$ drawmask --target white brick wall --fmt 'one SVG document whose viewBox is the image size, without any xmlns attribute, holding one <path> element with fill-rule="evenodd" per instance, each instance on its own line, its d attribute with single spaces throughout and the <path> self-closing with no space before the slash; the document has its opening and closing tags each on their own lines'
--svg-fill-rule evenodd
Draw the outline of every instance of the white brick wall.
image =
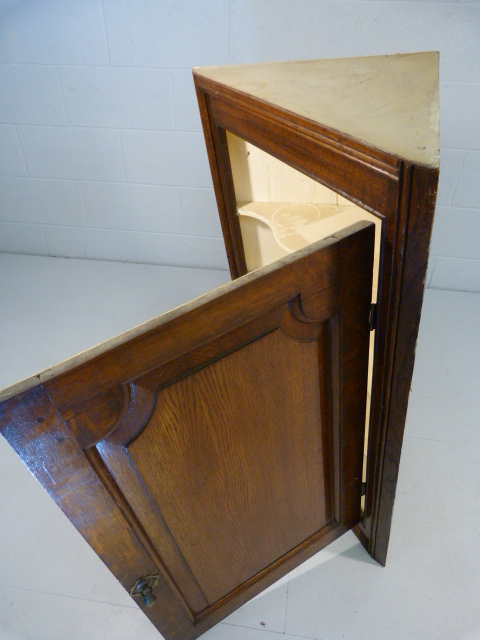
<svg viewBox="0 0 480 640">
<path fill-rule="evenodd" d="M 0 250 L 29 253 L 221 268 L 227 268 L 190 68 L 197 65 L 377 54 L 433 49 L 441 51 L 441 177 L 429 275 L 429 286 L 480 291 L 480 2 L 460 2 L 365 0 L 351 1 L 291 0 L 160 0 L 83 0 L 79 2 L 44 0 L 36 2 L 7 2 L 0 5 Z"/>
</svg>

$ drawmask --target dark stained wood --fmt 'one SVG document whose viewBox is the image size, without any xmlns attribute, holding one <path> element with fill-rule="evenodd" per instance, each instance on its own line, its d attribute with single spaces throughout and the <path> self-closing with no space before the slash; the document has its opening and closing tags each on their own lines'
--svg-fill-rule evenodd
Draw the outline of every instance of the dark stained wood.
<svg viewBox="0 0 480 640">
<path fill-rule="evenodd" d="M 213 604 L 320 530 L 332 520 L 332 514 L 326 507 L 325 493 L 329 478 L 324 477 L 323 459 L 329 452 L 323 453 L 320 420 L 319 390 L 322 382 L 318 368 L 318 345 L 313 335 L 310 342 L 299 342 L 288 337 L 279 330 L 275 330 L 159 392 L 156 408 L 147 428 L 125 449 L 157 504 L 162 504 L 162 516 L 193 572 L 209 604 Z M 302 379 L 301 370 L 313 373 L 309 380 Z"/>
<path fill-rule="evenodd" d="M 400 158 L 301 116 L 193 72 L 201 109 L 202 122 L 211 164 L 217 199 L 232 277 L 247 273 L 243 262 L 234 257 L 244 255 L 242 238 L 236 229 L 230 230 L 230 220 L 237 220 L 237 215 L 230 161 L 223 149 L 220 154 L 209 140 L 224 138 L 225 130 L 229 131 L 358 204 L 382 219 L 382 240 L 378 305 L 378 323 L 375 338 L 374 368 L 367 466 L 367 481 L 364 519 L 354 530 L 373 558 L 384 564 L 386 559 L 399 461 L 407 409 L 408 395 L 413 368 L 414 346 L 418 329 L 439 170 L 413 165 Z"/>
<path fill-rule="evenodd" d="M 119 506 L 122 497 L 110 493 L 89 463 L 88 459 L 43 388 L 39 386 L 0 404 L 0 431 L 25 464 L 125 588 L 129 590 L 139 576 L 157 573 L 156 565 Z M 149 617 L 165 638 L 192 638 L 191 625 L 186 615 L 179 615 L 177 600 L 161 578 L 155 592 L 162 605 L 162 610 L 148 610 Z"/>
<path fill-rule="evenodd" d="M 246 273 L 246 266 L 245 257 L 241 240 L 241 231 L 236 206 L 232 175 L 225 131 L 215 126 L 210 120 L 210 110 L 207 105 L 208 97 L 197 89 L 197 97 L 202 121 L 209 121 L 209 126 L 204 127 L 204 132 L 217 203 L 221 213 L 220 218 L 230 270 L 235 278 Z"/>
<path fill-rule="evenodd" d="M 363 222 L 226 286 L 169 315 L 154 328 L 0 405 L 0 430 L 27 465 L 127 590 L 143 575 L 159 574 L 156 606 L 143 609 L 167 640 L 193 639 L 318 550 L 359 522 L 369 336 L 368 322 L 373 268 L 374 224 Z"/>
<path fill-rule="evenodd" d="M 398 179 L 399 161 L 388 165 L 362 153 L 347 153 L 348 147 L 343 146 L 341 142 L 335 142 L 318 133 L 310 123 L 297 118 L 298 124 L 293 124 L 290 119 L 275 117 L 271 112 L 257 110 L 252 113 L 240 100 L 225 103 L 216 96 L 209 96 L 208 101 L 211 115 L 217 131 L 226 129 L 248 141 L 299 171 L 344 195 L 348 195 L 354 201 L 360 203 L 368 210 L 375 212 L 393 208 L 395 204 L 395 184 Z M 223 161 L 221 157 L 219 161 L 223 166 Z"/>
<path fill-rule="evenodd" d="M 378 488 L 375 529 L 376 533 L 374 555 L 382 565 L 386 560 L 400 459 L 407 406 L 413 372 L 416 346 L 428 264 L 428 253 L 434 216 L 438 177 L 438 171 L 416 166 L 408 169 L 412 173 L 408 204 L 403 205 L 408 209 L 408 222 L 399 294 L 395 348 L 393 354 L 393 367 L 390 392 L 389 413 L 385 416 L 384 443 L 382 448 L 383 458 L 379 471 L 381 475 Z"/>
</svg>

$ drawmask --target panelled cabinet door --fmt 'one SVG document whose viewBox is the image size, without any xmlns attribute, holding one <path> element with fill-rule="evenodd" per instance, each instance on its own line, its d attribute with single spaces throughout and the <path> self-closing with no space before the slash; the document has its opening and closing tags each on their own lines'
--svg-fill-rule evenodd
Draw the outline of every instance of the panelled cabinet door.
<svg viewBox="0 0 480 640">
<path fill-rule="evenodd" d="M 2 404 L 1 431 L 82 534 L 129 591 L 167 640 L 194 638 L 359 521 L 367 375 L 374 236 L 374 225 L 362 222 L 278 262 L 250 274 L 160 318 L 154 326 Z"/>
</svg>

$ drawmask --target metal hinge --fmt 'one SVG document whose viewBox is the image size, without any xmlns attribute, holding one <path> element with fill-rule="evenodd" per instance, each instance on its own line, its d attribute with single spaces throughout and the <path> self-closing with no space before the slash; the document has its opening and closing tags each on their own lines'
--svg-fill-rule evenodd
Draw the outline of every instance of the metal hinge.
<svg viewBox="0 0 480 640">
<path fill-rule="evenodd" d="M 366 494 L 366 482 L 362 482 L 361 485 L 361 496 L 365 496 Z"/>
<path fill-rule="evenodd" d="M 369 321 L 369 326 L 371 332 L 377 328 L 377 322 L 378 306 L 376 303 L 372 303 L 370 306 Z"/>
</svg>

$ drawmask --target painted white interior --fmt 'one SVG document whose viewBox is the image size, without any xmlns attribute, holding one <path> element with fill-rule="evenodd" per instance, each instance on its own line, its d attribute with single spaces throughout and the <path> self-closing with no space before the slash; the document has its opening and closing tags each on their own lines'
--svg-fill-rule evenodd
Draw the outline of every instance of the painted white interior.
<svg viewBox="0 0 480 640">
<path fill-rule="evenodd" d="M 480 291 L 480 180 L 480 124 L 477 106 L 480 102 L 480 4 L 472 2 L 302 0 L 301 4 L 280 0 L 200 0 L 196 3 L 99 0 L 66 3 L 61 0 L 3 0 L 0 9 L 0 251 L 31 254 L 226 269 L 227 265 L 191 76 L 193 66 L 358 56 L 429 50 L 440 50 L 441 153 L 441 177 L 428 286 Z"/>
<path fill-rule="evenodd" d="M 238 212 L 248 270 L 253 271 L 329 236 L 361 220 L 366 220 L 375 223 L 375 246 L 372 285 L 372 303 L 377 302 L 382 226 L 382 220 L 324 186 L 228 131 L 227 139 Z M 370 347 L 364 453 L 363 479 L 366 479 L 369 426 L 374 355 L 375 331 L 370 336 Z"/>
<path fill-rule="evenodd" d="M 376 224 L 375 271 L 374 281 L 378 280 L 378 267 L 381 237 L 381 223 L 380 219 L 319 183 L 228 131 L 227 138 L 234 186 L 248 269 L 253 270 L 328 236 L 360 220 L 368 220 Z M 376 285 L 374 285 L 375 296 L 372 301 L 376 301 Z"/>
</svg>

